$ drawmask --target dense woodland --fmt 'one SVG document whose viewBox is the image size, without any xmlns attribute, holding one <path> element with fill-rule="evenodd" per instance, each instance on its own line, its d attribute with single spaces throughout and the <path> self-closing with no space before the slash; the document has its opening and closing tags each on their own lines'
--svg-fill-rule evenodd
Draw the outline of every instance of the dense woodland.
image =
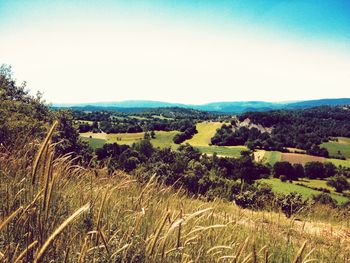
<svg viewBox="0 0 350 263">
<path fill-rule="evenodd" d="M 257 148 L 269 150 L 287 151 L 287 147 L 297 148 L 305 151 L 311 155 L 327 157 L 330 156 L 326 149 L 318 147 L 321 143 L 326 142 L 332 138 L 340 136 L 346 137 L 350 137 L 350 108 L 346 106 L 337 106 L 333 107 L 327 106 L 322 106 L 309 109 L 297 110 L 283 110 L 263 112 L 249 112 L 238 116 L 240 122 L 248 118 L 252 123 L 262 125 L 263 127 L 272 128 L 272 133 L 262 132 L 255 128 L 249 129 L 245 127 L 237 127 L 237 122 L 233 121 L 231 125 L 223 125 L 212 139 L 212 144 L 217 145 L 240 145 L 245 144 L 252 150 Z M 339 158 L 338 155 L 333 157 Z"/>
</svg>

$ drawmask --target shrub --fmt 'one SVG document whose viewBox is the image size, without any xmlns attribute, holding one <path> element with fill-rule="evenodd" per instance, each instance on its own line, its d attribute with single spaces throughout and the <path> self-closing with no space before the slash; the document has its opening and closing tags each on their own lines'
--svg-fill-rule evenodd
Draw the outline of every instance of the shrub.
<svg viewBox="0 0 350 263">
<path fill-rule="evenodd" d="M 288 179 L 286 175 L 280 175 L 279 179 L 283 182 L 286 182 Z"/>
<path fill-rule="evenodd" d="M 291 193 L 286 195 L 281 195 L 278 201 L 280 207 L 282 211 L 287 217 L 291 217 L 292 215 L 301 211 L 302 209 L 307 207 L 307 201 L 303 200 L 301 194 L 294 192 Z"/>
<path fill-rule="evenodd" d="M 315 196 L 313 196 L 313 201 L 320 204 L 329 205 L 332 207 L 336 207 L 337 205 L 337 201 L 333 199 L 330 195 L 325 193 L 322 193 Z"/>
</svg>

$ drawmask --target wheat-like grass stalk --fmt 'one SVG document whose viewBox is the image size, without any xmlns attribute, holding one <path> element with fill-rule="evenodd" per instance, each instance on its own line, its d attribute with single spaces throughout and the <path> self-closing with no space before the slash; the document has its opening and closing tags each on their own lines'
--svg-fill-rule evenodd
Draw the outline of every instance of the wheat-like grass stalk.
<svg viewBox="0 0 350 263">
<path fill-rule="evenodd" d="M 34 162 L 32 174 L 32 182 L 33 186 L 35 184 L 36 176 L 37 171 L 39 163 L 44 152 L 48 146 L 50 140 L 57 125 L 58 125 L 58 121 L 55 121 L 49 131 L 44 141 L 41 146 L 37 155 Z"/>
<path fill-rule="evenodd" d="M 90 204 L 86 204 L 75 212 L 60 225 L 48 238 L 40 249 L 35 258 L 34 263 L 39 262 L 40 262 L 43 256 L 47 249 L 53 241 L 69 224 L 78 216 L 82 213 L 86 211 L 90 208 Z"/>
<path fill-rule="evenodd" d="M 299 250 L 294 260 L 293 259 L 293 263 L 301 263 L 302 259 L 302 255 L 305 249 L 307 242 L 307 240 L 305 240 Z"/>
<path fill-rule="evenodd" d="M 23 210 L 23 207 L 22 206 L 20 207 L 15 211 L 6 219 L 0 224 L 0 230 L 1 232 L 3 228 L 19 213 Z"/>
<path fill-rule="evenodd" d="M 147 250 L 148 252 L 148 256 L 152 255 L 153 253 L 157 242 L 160 234 L 165 224 L 168 219 L 169 215 L 169 212 L 167 212 L 165 216 L 163 218 L 159 226 L 156 230 L 155 235 Z"/>
<path fill-rule="evenodd" d="M 17 263 L 18 262 L 32 249 L 38 244 L 38 241 L 35 241 L 31 243 L 26 249 L 22 251 L 18 257 L 13 261 L 13 263 Z"/>
<path fill-rule="evenodd" d="M 124 246 L 114 252 L 110 257 L 112 259 L 113 258 L 120 253 L 130 246 L 130 244 L 125 244 Z"/>
</svg>

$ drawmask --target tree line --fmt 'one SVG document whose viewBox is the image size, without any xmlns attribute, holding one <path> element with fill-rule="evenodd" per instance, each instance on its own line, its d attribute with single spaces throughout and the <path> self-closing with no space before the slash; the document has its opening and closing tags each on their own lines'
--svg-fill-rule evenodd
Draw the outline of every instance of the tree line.
<svg viewBox="0 0 350 263">
<path fill-rule="evenodd" d="M 305 150 L 307 154 L 325 157 L 329 157 L 329 153 L 325 148 L 321 148 L 320 144 L 338 136 L 350 137 L 350 107 L 342 106 L 333 107 L 329 106 L 322 106 L 309 109 L 299 110 L 282 110 L 263 112 L 249 112 L 238 116 L 239 122 L 248 119 L 253 123 L 262 125 L 264 127 L 272 129 L 271 133 L 261 131 L 256 128 L 249 129 L 246 127 L 237 127 L 238 122 L 232 121 L 230 125 L 224 124 L 216 133 L 211 142 L 215 145 L 223 145 L 227 146 L 234 145 L 245 145 L 251 149 L 261 149 L 268 150 L 287 151 L 288 147 Z M 343 158 L 340 156 L 331 156 L 337 158 Z"/>
</svg>

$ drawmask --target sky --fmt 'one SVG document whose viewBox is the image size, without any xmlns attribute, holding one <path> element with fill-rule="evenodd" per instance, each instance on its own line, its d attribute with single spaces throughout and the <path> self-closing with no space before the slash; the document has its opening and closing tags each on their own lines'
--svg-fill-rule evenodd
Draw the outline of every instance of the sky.
<svg viewBox="0 0 350 263">
<path fill-rule="evenodd" d="M 220 101 L 245 101 L 249 100 L 282 101 L 350 97 L 350 1 L 310 0 L 230 0 L 223 0 L 121 1 L 98 1 L 0 0 L 0 64 L 10 64 L 18 82 L 25 81 L 31 92 L 41 91 L 48 103 L 73 103 L 106 102 L 138 99 L 197 104 Z"/>
</svg>

